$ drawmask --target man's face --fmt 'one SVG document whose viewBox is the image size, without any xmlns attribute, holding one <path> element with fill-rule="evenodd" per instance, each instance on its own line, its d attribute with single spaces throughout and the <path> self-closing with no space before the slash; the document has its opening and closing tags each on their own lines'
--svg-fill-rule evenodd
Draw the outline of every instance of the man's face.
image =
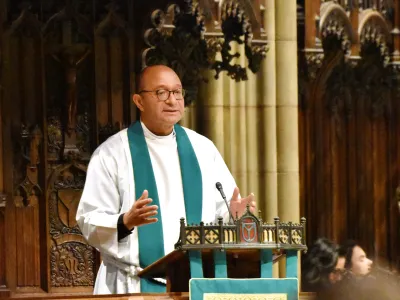
<svg viewBox="0 0 400 300">
<path fill-rule="evenodd" d="M 353 251 L 352 258 L 351 265 L 352 263 L 351 270 L 354 275 L 359 275 L 361 276 L 369 274 L 371 270 L 372 265 L 372 261 L 371 260 L 367 258 L 366 254 L 362 248 L 358 246 L 354 246 Z"/>
<path fill-rule="evenodd" d="M 150 92 L 142 92 L 140 96 L 142 99 L 142 117 L 146 119 L 147 122 L 159 127 L 167 127 L 175 124 L 179 122 L 183 115 L 184 109 L 184 101 L 183 97 L 177 97 L 171 92 L 168 99 L 164 101 L 158 99 L 171 91 L 177 91 L 182 90 L 182 85 L 180 80 L 176 73 L 170 69 L 162 67 L 156 67 L 147 73 L 145 82 L 142 89 Z"/>
</svg>

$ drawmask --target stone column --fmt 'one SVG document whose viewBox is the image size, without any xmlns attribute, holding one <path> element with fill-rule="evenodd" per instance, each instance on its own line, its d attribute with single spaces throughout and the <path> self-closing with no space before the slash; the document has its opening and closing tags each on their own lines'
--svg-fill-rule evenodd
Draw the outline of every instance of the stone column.
<svg viewBox="0 0 400 300">
<path fill-rule="evenodd" d="M 261 129 L 259 119 L 263 112 L 262 111 L 261 103 L 263 98 L 258 95 L 262 95 L 257 89 L 257 74 L 254 74 L 248 69 L 248 80 L 245 86 L 245 96 L 244 96 L 246 104 L 245 112 L 246 116 L 245 121 L 246 139 L 245 143 L 246 147 L 246 157 L 247 187 L 247 191 L 243 190 L 242 194 L 246 195 L 252 192 L 255 194 L 255 198 L 257 202 L 258 207 L 260 207 L 260 202 L 265 201 L 264 199 L 260 197 L 260 182 L 262 182 L 262 177 L 259 176 L 260 157 L 262 153 L 259 146 L 260 138 L 259 136 L 262 131 L 262 126 Z"/>
<path fill-rule="evenodd" d="M 194 130 L 196 129 L 196 125 L 197 117 L 196 110 L 197 102 L 193 103 L 190 106 L 186 107 L 185 108 L 185 109 L 183 117 L 180 122 L 180 125 L 191 129 Z"/>
<path fill-rule="evenodd" d="M 262 139 L 264 143 L 263 148 L 265 154 L 264 159 L 264 169 L 261 170 L 261 176 L 264 177 L 265 189 L 264 203 L 260 207 L 264 214 L 264 219 L 269 222 L 272 222 L 274 217 L 278 216 L 277 175 L 277 152 L 276 119 L 276 72 L 275 68 L 276 64 L 275 23 L 275 0 L 265 0 L 266 3 L 264 16 L 265 28 L 268 39 L 268 52 L 262 66 L 260 74 L 262 81 L 261 94 L 264 95 L 262 104 L 263 108 L 262 125 L 265 129 Z"/>
<path fill-rule="evenodd" d="M 268 52 L 262 66 L 260 74 L 262 100 L 263 114 L 260 122 L 264 128 L 262 141 L 263 141 L 262 149 L 264 150 L 263 161 L 260 177 L 263 178 L 264 186 L 263 201 L 260 205 L 260 208 L 263 212 L 263 219 L 269 222 L 273 222 L 274 217 L 278 216 L 278 201 L 277 178 L 277 141 L 276 118 L 276 59 L 275 26 L 275 0 L 265 0 L 264 25 L 268 40 Z M 279 277 L 278 266 L 276 263 L 273 268 L 273 277 Z"/>
<path fill-rule="evenodd" d="M 297 47 L 296 0 L 275 0 L 276 34 L 275 42 L 276 44 L 276 73 L 277 129 L 277 140 L 278 202 L 278 213 L 282 221 L 299 221 L 300 204 L 299 189 L 299 157 L 298 134 L 298 84 L 297 61 Z"/>
<path fill-rule="evenodd" d="M 219 79 L 214 79 L 215 71 L 211 70 L 208 70 L 204 73 L 209 82 L 202 85 L 200 91 L 200 96 L 197 102 L 195 103 L 198 107 L 197 113 L 199 113 L 198 117 L 201 118 L 202 125 L 201 126 L 202 131 L 212 140 L 222 155 L 224 152 L 225 139 L 223 127 L 226 120 L 224 117 L 224 94 L 223 85 L 224 77 L 222 73 Z M 219 54 L 217 54 L 217 59 L 219 59 Z"/>
<path fill-rule="evenodd" d="M 298 130 L 298 85 L 297 62 L 297 38 L 296 15 L 296 0 L 291 0 L 283 1 L 279 0 L 275 0 L 276 18 L 276 82 L 277 128 L 277 147 L 278 153 L 277 160 L 278 182 L 278 207 L 279 217 L 285 221 L 299 221 L 299 163 Z"/>
<path fill-rule="evenodd" d="M 254 101 L 254 95 L 250 95 L 246 98 L 246 85 L 250 82 L 244 81 L 236 82 L 232 79 L 231 82 L 234 86 L 234 90 L 235 97 L 232 97 L 230 102 L 231 110 L 230 118 L 231 126 L 231 139 L 234 137 L 236 141 L 233 145 L 232 152 L 234 155 L 236 171 L 235 169 L 235 177 L 242 196 L 246 196 L 251 192 L 248 188 L 248 178 L 247 157 L 254 153 L 249 152 L 249 147 L 252 147 L 251 141 L 247 141 L 247 122 L 246 113 L 247 107 L 252 100 Z M 232 52 L 236 52 L 240 53 L 240 57 L 236 59 L 236 63 L 242 66 L 246 66 L 247 59 L 245 55 L 245 49 L 244 44 L 239 45 L 236 42 Z M 247 72 L 251 72 L 249 69 Z"/>
</svg>

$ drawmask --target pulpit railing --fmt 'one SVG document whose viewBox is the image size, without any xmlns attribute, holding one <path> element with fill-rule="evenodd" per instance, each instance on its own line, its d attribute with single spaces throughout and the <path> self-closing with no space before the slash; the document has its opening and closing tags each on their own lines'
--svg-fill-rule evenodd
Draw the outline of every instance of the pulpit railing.
<svg viewBox="0 0 400 300">
<path fill-rule="evenodd" d="M 180 237 L 178 242 L 175 246 L 176 249 L 185 250 L 220 249 L 267 249 L 306 250 L 305 229 L 306 219 L 301 217 L 300 223 L 288 222 L 281 222 L 279 217 L 274 218 L 274 223 L 266 223 L 260 218 L 258 218 L 253 214 L 248 209 L 241 218 L 234 220 L 234 223 L 224 223 L 222 217 L 219 217 L 217 223 L 206 224 L 202 222 L 199 224 L 186 224 L 183 217 L 180 221 Z"/>
</svg>

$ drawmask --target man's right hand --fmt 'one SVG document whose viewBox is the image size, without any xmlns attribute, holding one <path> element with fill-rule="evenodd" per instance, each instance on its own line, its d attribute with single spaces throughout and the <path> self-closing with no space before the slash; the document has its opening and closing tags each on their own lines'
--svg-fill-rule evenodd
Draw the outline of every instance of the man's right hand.
<svg viewBox="0 0 400 300">
<path fill-rule="evenodd" d="M 159 209 L 157 205 L 146 206 L 152 202 L 152 199 L 148 198 L 148 191 L 144 190 L 140 198 L 137 200 L 135 202 L 129 211 L 124 214 L 123 219 L 124 224 L 130 231 L 135 227 L 147 224 L 155 223 L 159 219 L 152 217 L 158 214 L 157 210 Z"/>
</svg>

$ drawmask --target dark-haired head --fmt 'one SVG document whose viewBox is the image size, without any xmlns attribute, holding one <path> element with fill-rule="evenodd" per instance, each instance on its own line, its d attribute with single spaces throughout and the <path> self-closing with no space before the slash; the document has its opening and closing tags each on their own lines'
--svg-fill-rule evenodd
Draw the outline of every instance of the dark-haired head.
<svg viewBox="0 0 400 300">
<path fill-rule="evenodd" d="M 338 253 L 338 245 L 332 241 L 326 238 L 320 238 L 314 242 L 314 244 L 309 248 L 307 253 L 303 260 L 302 269 L 302 277 L 304 284 L 304 288 L 309 291 L 317 291 L 325 289 L 337 281 L 337 265 L 339 256 Z"/>
<path fill-rule="evenodd" d="M 372 264 L 373 262 L 368 258 L 365 252 L 354 240 L 349 240 L 342 244 L 342 245 L 339 249 L 339 255 L 345 257 L 345 268 L 350 271 L 353 275 L 360 276 L 364 276 L 369 274 L 371 270 Z"/>
<path fill-rule="evenodd" d="M 345 257 L 345 268 L 347 269 L 351 269 L 351 259 L 353 254 L 353 250 L 356 245 L 357 247 L 357 243 L 353 240 L 346 240 L 339 248 L 339 255 Z"/>
</svg>

